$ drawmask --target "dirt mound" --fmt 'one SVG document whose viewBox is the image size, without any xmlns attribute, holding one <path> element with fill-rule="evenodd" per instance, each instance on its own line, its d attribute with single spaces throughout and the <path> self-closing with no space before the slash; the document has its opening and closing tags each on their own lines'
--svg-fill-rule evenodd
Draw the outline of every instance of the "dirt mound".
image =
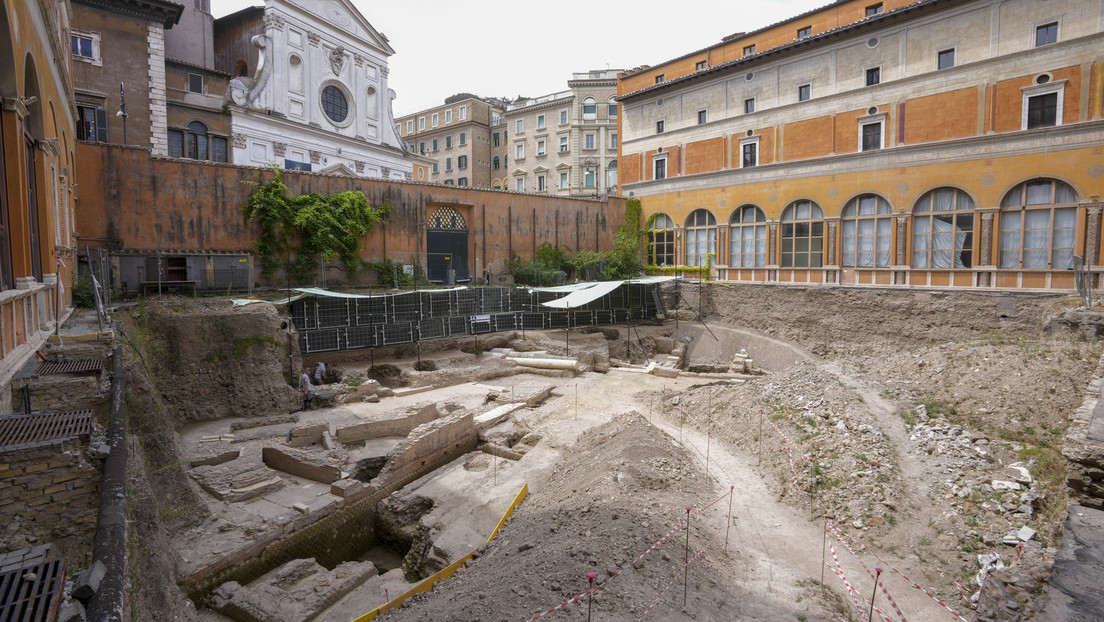
<svg viewBox="0 0 1104 622">
<path fill-rule="evenodd" d="M 629 412 L 585 433 L 574 447 L 567 451 L 548 481 L 548 487 L 522 505 L 492 544 L 452 579 L 439 584 L 434 593 L 415 597 L 401 608 L 380 618 L 389 621 L 444 619 L 456 621 L 518 620 L 532 616 L 587 590 L 587 572 L 596 572 L 596 584 L 609 580 L 593 598 L 595 619 L 634 619 L 643 613 L 676 575 L 681 579 L 685 553 L 685 531 L 667 540 L 634 566 L 630 563 L 685 517 L 685 506 L 702 507 L 720 493 L 678 443 L 647 423 L 641 415 Z M 672 588 L 649 615 L 651 619 L 743 620 L 794 619 L 794 614 L 764 602 L 759 595 L 738 592 L 722 583 L 715 562 L 706 555 L 690 566 L 690 594 L 686 610 L 682 608 L 682 587 Z M 723 537 L 723 519 L 691 524 L 690 550 L 695 552 Z M 585 599 L 569 607 L 577 618 L 587 606 Z M 712 547 L 710 553 L 720 558 L 719 547 Z"/>
<path fill-rule="evenodd" d="M 274 307 L 265 303 L 233 308 L 228 301 L 187 301 L 143 305 L 132 308 L 133 323 L 139 340 L 148 345 L 147 362 L 165 408 L 179 424 L 233 417 L 261 416 L 294 409 L 298 403 L 298 393 L 287 383 L 288 365 L 287 331 L 281 329 L 281 319 Z"/>
</svg>

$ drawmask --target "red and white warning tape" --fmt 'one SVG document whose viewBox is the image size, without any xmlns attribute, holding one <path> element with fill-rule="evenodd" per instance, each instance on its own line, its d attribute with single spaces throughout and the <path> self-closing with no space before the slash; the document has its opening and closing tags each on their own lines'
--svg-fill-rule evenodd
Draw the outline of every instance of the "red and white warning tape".
<svg viewBox="0 0 1104 622">
<path fill-rule="evenodd" d="M 682 519 L 663 536 L 630 562 L 622 566 L 612 575 L 592 588 L 530 618 L 525 622 L 532 622 L 572 604 L 604 587 L 607 583 L 624 572 L 626 568 L 631 567 L 643 559 L 678 532 L 686 527 L 687 519 Z M 731 490 L 723 494 L 711 502 L 697 509 L 690 512 L 689 516 L 700 514 L 727 497 L 731 494 Z"/>
<path fill-rule="evenodd" d="M 866 609 L 871 603 L 862 595 L 855 588 L 846 577 L 834 548 L 833 544 L 829 541 L 828 545 L 835 563 L 835 568 L 828 564 L 830 570 L 840 578 L 844 585 L 856 609 L 861 615 L 866 613 Z M 885 613 L 875 606 L 871 609 L 877 612 L 884 622 L 894 622 Z"/>
<path fill-rule="evenodd" d="M 923 593 L 941 606 L 952 615 L 963 622 L 968 622 L 961 615 L 929 591 L 912 580 L 860 542 L 840 529 L 829 521 L 827 523 L 833 531 L 833 532 L 855 557 L 861 560 L 848 543 L 848 541 L 852 542 L 870 554 L 903 579 L 910 585 Z"/>
<path fill-rule="evenodd" d="M 637 620 L 637 622 L 643 621 L 651 610 L 657 605 L 667 592 L 675 583 L 679 581 L 680 577 L 677 572 L 674 577 L 668 584 L 657 596 L 653 602 L 647 608 Z M 691 564 L 700 558 L 703 553 L 717 541 L 721 532 L 719 530 L 711 540 L 688 561 L 684 564 L 683 569 L 687 568 Z"/>
</svg>

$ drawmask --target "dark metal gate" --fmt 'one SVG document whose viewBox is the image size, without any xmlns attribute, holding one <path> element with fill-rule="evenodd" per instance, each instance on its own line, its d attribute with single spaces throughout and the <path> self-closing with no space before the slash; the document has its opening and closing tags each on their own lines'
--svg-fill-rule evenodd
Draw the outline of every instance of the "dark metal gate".
<svg viewBox="0 0 1104 622">
<path fill-rule="evenodd" d="M 445 283 L 450 282 L 449 271 L 455 271 L 454 282 L 461 282 L 471 280 L 468 265 L 468 232 L 463 216 L 453 207 L 445 206 L 436 209 L 430 219 L 427 230 L 427 277 L 430 282 Z"/>
</svg>

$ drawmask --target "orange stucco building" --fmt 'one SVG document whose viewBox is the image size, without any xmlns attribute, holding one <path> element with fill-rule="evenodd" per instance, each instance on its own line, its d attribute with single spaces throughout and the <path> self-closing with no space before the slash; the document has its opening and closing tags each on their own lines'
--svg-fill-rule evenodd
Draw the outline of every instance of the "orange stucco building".
<svg viewBox="0 0 1104 622">
<path fill-rule="evenodd" d="M 1101 1 L 965 0 L 882 1 L 844 0 L 754 32 L 734 35 L 717 44 L 657 66 L 636 68 L 619 76 L 621 193 L 641 198 L 648 224 L 648 260 L 661 264 L 710 265 L 716 278 L 749 281 L 1064 289 L 1075 287 L 1075 267 L 1101 263 L 1101 196 L 1104 192 L 1104 30 Z"/>
<path fill-rule="evenodd" d="M 63 0 L 44 0 L 40 2 L 4 0 L 0 9 L 0 229 L 0 412 L 11 412 L 10 380 L 42 345 L 71 309 L 71 272 L 75 258 L 72 238 L 73 206 L 75 105 L 69 51 L 70 2 Z"/>
</svg>

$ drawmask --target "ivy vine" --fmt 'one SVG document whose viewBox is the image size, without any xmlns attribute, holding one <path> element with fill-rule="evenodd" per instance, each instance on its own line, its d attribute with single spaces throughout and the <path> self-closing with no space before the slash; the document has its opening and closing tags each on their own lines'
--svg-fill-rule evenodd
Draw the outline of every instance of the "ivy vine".
<svg viewBox="0 0 1104 622">
<path fill-rule="evenodd" d="M 266 182 L 246 182 L 254 185 L 255 189 L 243 209 L 246 224 L 256 223 L 261 231 L 254 248 L 259 256 L 262 274 L 272 274 L 280 267 L 283 257 L 289 254 L 297 256 L 291 269 L 300 280 L 309 277 L 316 267 L 316 258 L 320 256 L 328 261 L 337 258 L 342 260 L 348 273 L 354 273 L 359 266 L 357 253 L 360 242 L 372 228 L 388 219 L 393 208 L 387 203 L 373 208 L 362 191 L 344 191 L 329 195 L 319 193 L 291 196 L 279 170 L 274 168 L 274 178 Z"/>
</svg>

